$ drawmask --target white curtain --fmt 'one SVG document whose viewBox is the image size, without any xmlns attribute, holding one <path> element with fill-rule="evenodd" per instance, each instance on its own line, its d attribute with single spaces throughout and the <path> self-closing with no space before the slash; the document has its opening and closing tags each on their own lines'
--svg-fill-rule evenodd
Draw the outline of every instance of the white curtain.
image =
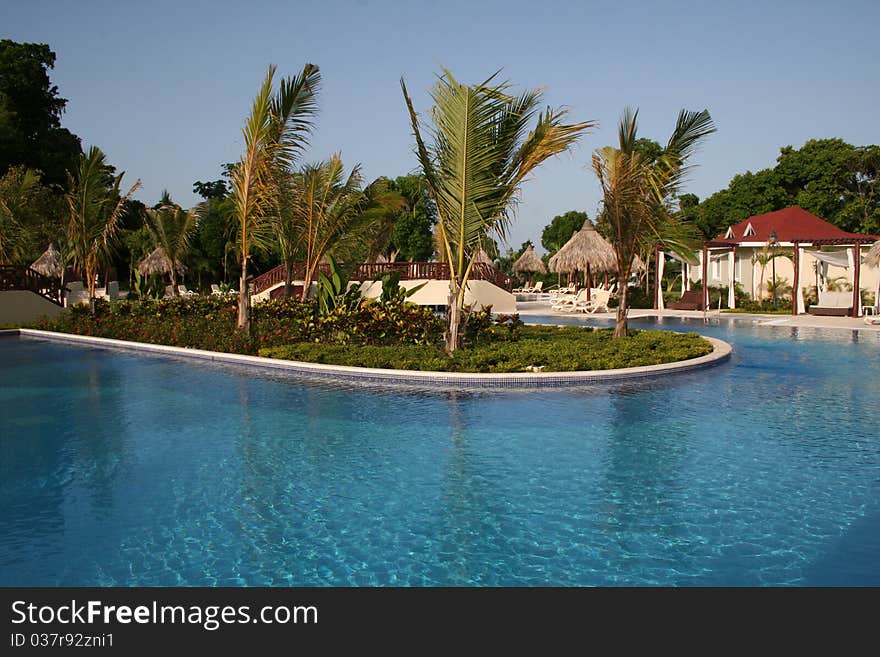
<svg viewBox="0 0 880 657">
<path fill-rule="evenodd" d="M 796 313 L 799 314 L 806 312 L 805 302 L 803 292 L 803 282 L 805 267 L 805 253 L 804 249 L 799 249 L 798 258 L 798 281 L 796 281 L 796 294 L 795 298 L 796 306 Z"/>
<path fill-rule="evenodd" d="M 735 255 L 732 249 L 728 254 L 728 261 L 729 275 L 728 308 L 735 308 Z"/>
</svg>

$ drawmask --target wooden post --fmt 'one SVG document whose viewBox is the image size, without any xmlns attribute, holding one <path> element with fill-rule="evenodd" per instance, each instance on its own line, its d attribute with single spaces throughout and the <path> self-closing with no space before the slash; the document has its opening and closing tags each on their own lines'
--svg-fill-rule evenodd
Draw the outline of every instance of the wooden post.
<svg viewBox="0 0 880 657">
<path fill-rule="evenodd" d="M 588 262 L 586 265 L 586 285 L 587 289 L 586 294 L 586 300 L 589 301 L 591 300 L 591 284 L 590 265 Z"/>
<path fill-rule="evenodd" d="M 860 309 L 861 304 L 859 283 L 860 279 L 860 241 L 855 239 L 854 250 L 853 288 L 853 317 L 857 317 L 861 316 Z"/>
<path fill-rule="evenodd" d="M 704 242 L 702 253 L 702 276 L 703 298 L 703 309 L 704 311 L 708 310 L 709 306 L 708 274 L 708 246 Z"/>
<path fill-rule="evenodd" d="M 792 304 L 792 315 L 798 315 L 798 291 L 800 283 L 799 276 L 800 276 L 799 265 L 799 244 L 796 240 L 793 244 L 793 261 L 794 271 L 793 275 Z"/>
<path fill-rule="evenodd" d="M 604 280 L 603 285 L 604 289 L 608 290 L 608 274 L 606 270 L 604 273 Z"/>
</svg>

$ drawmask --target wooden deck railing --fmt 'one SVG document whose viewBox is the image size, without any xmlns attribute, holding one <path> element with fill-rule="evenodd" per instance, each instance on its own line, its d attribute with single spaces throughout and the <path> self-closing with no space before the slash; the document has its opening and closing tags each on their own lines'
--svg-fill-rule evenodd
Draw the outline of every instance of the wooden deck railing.
<svg viewBox="0 0 880 657">
<path fill-rule="evenodd" d="M 351 278 L 358 281 L 373 281 L 389 271 L 399 271 L 401 280 L 417 280 L 421 279 L 436 280 L 449 279 L 449 270 L 447 264 L 438 262 L 395 262 L 391 263 L 361 263 L 356 266 Z M 481 263 L 476 263 L 471 274 L 471 280 L 488 280 L 502 289 L 511 290 L 514 279 L 503 274 L 490 265 Z M 285 281 L 286 270 L 283 264 L 253 279 L 254 293 L 258 294 Z M 305 272 L 305 263 L 295 263 L 293 270 L 293 280 L 303 280 Z M 318 270 L 330 274 L 329 264 L 319 265 Z"/>
<path fill-rule="evenodd" d="M 21 290 L 33 292 L 60 306 L 62 302 L 62 288 L 59 280 L 45 276 L 27 266 L 9 265 L 0 265 L 0 291 L 8 291 Z"/>
</svg>

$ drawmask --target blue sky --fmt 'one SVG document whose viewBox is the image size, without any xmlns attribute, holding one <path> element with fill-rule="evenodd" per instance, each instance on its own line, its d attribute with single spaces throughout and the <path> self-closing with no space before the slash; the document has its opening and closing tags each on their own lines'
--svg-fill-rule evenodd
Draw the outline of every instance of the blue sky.
<svg viewBox="0 0 880 657">
<path fill-rule="evenodd" d="M 59 57 L 51 77 L 69 103 L 62 122 L 88 145 L 99 145 L 118 168 L 143 181 L 139 198 L 152 205 L 166 187 L 182 205 L 196 203 L 192 182 L 220 178 L 221 163 L 237 160 L 242 146 L 240 129 L 268 63 L 278 64 L 280 74 L 294 74 L 307 60 L 321 66 L 324 81 L 317 130 L 305 159 L 319 160 L 341 150 L 346 164 L 362 163 L 367 180 L 415 171 L 410 129 L 398 82 L 403 75 L 419 111 L 429 109 L 428 91 L 441 67 L 449 68 L 461 81 L 475 82 L 502 68 L 504 77 L 523 87 L 545 87 L 546 104 L 570 106 L 573 120 L 597 120 L 600 124 L 572 153 L 545 164 L 525 186 L 509 242 L 515 246 L 529 238 L 539 243 L 541 230 L 554 215 L 576 208 L 594 216 L 599 202 L 598 186 L 588 165 L 593 149 L 614 142 L 617 121 L 625 105 L 640 107 L 641 135 L 664 142 L 680 108 L 709 109 L 719 129 L 697 156 L 688 190 L 703 198 L 726 186 L 733 174 L 772 166 L 782 145 L 800 146 L 809 138 L 838 137 L 859 145 L 880 142 L 877 27 L 880 10 L 878 2 L 569 2 L 348 1 L 248 2 L 134 2 L 32 0 L 5 4 L 0 38 L 49 44 Z"/>
</svg>

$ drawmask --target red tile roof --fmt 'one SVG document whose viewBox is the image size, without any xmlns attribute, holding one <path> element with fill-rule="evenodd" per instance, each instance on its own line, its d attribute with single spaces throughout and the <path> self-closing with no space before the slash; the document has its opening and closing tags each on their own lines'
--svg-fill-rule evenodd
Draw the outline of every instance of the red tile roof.
<svg viewBox="0 0 880 657">
<path fill-rule="evenodd" d="M 778 242 L 809 241 L 816 240 L 864 238 L 870 240 L 872 236 L 849 233 L 834 225 L 797 206 L 793 206 L 780 210 L 750 217 L 732 226 L 733 238 L 727 238 L 727 230 L 711 242 L 716 243 L 769 242 L 771 232 L 776 231 Z M 750 224 L 754 232 L 753 236 L 744 234 Z"/>
</svg>

